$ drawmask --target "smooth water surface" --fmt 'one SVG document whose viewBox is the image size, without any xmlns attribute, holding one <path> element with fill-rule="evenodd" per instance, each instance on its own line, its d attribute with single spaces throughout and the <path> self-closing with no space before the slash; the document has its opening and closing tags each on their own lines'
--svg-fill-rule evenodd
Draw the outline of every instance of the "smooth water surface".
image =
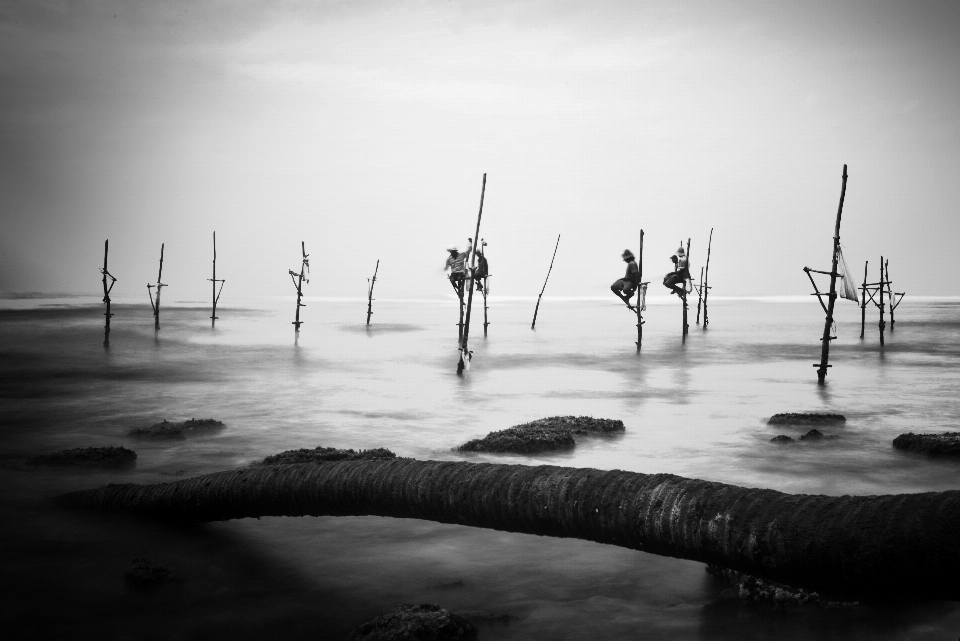
<svg viewBox="0 0 960 641">
<path fill-rule="evenodd" d="M 482 624 L 481 639 L 780 638 L 940 639 L 956 637 L 960 628 L 960 606 L 952 603 L 866 607 L 856 611 L 781 612 L 718 600 L 725 585 L 706 575 L 703 565 L 596 544 L 389 518 L 272 518 L 177 528 L 120 517 L 59 513 L 46 499 L 66 491 L 117 482 L 153 483 L 232 468 L 298 447 L 387 448 L 401 456 L 662 472 L 795 493 L 872 494 L 956 489 L 960 463 L 898 452 L 890 444 L 899 433 L 956 430 L 960 413 L 960 303 L 904 300 L 880 348 L 876 309 L 869 310 L 866 337 L 860 340 L 860 308 L 841 300 L 827 386 L 815 384 L 824 314 L 814 301 L 711 300 L 709 330 L 696 325 L 696 307 L 690 311 L 690 335 L 682 342 L 679 300 L 657 301 L 647 311 L 641 352 L 636 352 L 635 316 L 617 302 L 544 300 L 532 332 L 533 301 L 499 302 L 491 296 L 487 337 L 483 337 L 483 308 L 474 311 L 471 369 L 456 376 L 456 301 L 375 302 L 372 324 L 365 327 L 366 302 L 307 301 L 301 335 L 294 341 L 291 304 L 217 310 L 221 320 L 211 329 L 208 309 L 195 306 L 164 307 L 158 333 L 147 306 L 115 305 L 110 349 L 104 347 L 100 306 L 32 304 L 0 312 L 0 478 L 6 583 L 21 586 L 2 606 L 2 625 L 26 638 L 343 638 L 355 626 L 400 603 L 433 602 L 453 610 L 513 615 L 511 622 Z M 627 427 L 623 436 L 580 438 L 574 452 L 540 457 L 461 455 L 451 449 L 467 440 L 535 418 L 569 414 L 621 419 Z M 120 444 L 138 451 L 136 467 L 123 471 L 75 471 L 25 465 L 26 458 L 64 448 Z M 844 413 L 847 425 L 823 430 L 839 439 L 778 445 L 769 438 L 782 433 L 798 438 L 804 430 L 766 426 L 769 415 L 795 410 Z M 136 441 L 127 435 L 132 428 L 193 417 L 222 419 L 225 430 L 180 441 Z M 185 581 L 145 595 L 125 588 L 122 574 L 133 557 L 145 557 L 178 571 Z"/>
</svg>

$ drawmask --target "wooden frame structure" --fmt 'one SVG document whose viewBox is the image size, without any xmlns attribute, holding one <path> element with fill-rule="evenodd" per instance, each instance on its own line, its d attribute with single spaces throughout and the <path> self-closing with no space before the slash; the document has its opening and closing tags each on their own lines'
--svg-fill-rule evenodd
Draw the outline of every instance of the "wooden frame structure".
<svg viewBox="0 0 960 641">
<path fill-rule="evenodd" d="M 305 277 L 305 273 L 309 273 L 309 263 L 308 259 L 309 255 L 305 250 L 305 242 L 302 240 L 302 262 L 299 274 L 291 270 L 287 270 L 297 291 L 297 303 L 295 320 L 291 323 L 295 325 L 295 333 L 299 335 L 300 327 L 303 323 L 300 319 L 300 308 L 306 306 L 302 301 L 303 292 L 302 287 L 304 283 L 309 283 L 309 279 Z"/>
<path fill-rule="evenodd" d="M 104 347 L 109 347 L 109 337 L 111 329 L 110 324 L 110 319 L 114 314 L 111 313 L 111 304 L 110 293 L 117 279 L 111 275 L 108 269 L 108 238 L 104 246 L 104 263 L 100 271 L 103 277 L 102 282 L 104 294 L 102 301 L 105 305 L 105 316 L 104 339 L 103 343 Z M 107 278 L 112 279 L 108 287 Z"/>
<path fill-rule="evenodd" d="M 213 257 L 212 278 L 207 280 L 212 282 L 212 302 L 211 327 L 215 327 L 215 322 L 218 318 L 216 314 L 216 309 L 225 280 L 216 278 L 216 261 L 217 257 L 216 248 L 216 243 L 215 230 L 213 233 Z M 218 292 L 217 288 L 217 283 L 220 282 L 220 288 Z"/>
<path fill-rule="evenodd" d="M 880 319 L 878 325 L 881 346 L 885 345 L 884 333 L 886 326 L 884 315 L 888 304 L 891 318 L 890 330 L 893 330 L 894 317 L 893 312 L 905 293 L 896 293 L 891 289 L 892 282 L 889 278 L 888 259 L 886 262 L 881 255 L 880 264 L 880 281 L 873 283 L 867 283 L 867 273 L 868 261 L 865 262 L 864 281 L 860 288 L 862 293 L 861 312 L 861 340 L 865 336 L 865 310 L 868 302 L 872 302 L 880 310 Z M 889 304 L 884 299 L 885 291 L 889 299 Z M 899 300 L 894 297 L 900 296 Z"/>
<path fill-rule="evenodd" d="M 159 264 L 158 277 L 156 285 L 147 284 L 148 294 L 155 319 L 155 331 L 160 330 L 160 310 L 161 288 L 168 285 L 161 282 L 165 243 L 161 244 L 161 252 Z M 155 302 L 151 291 L 152 287 L 156 287 Z"/>
<path fill-rule="evenodd" d="M 366 325 L 369 326 L 372 314 L 372 302 L 373 300 L 372 295 L 377 276 L 379 265 L 379 258 L 376 264 L 374 276 L 368 280 L 369 285 L 368 288 L 368 305 L 366 321 Z"/>
<path fill-rule="evenodd" d="M 837 297 L 836 286 L 838 259 L 840 244 L 840 238 L 839 234 L 846 186 L 848 177 L 846 163 L 843 168 L 841 194 L 836 218 L 831 271 L 827 272 L 812 269 L 807 267 L 803 268 L 812 284 L 819 302 L 824 310 L 826 315 L 822 339 L 821 362 L 812 366 L 818 367 L 818 385 L 824 385 L 828 367 L 832 366 L 828 364 L 830 341 L 837 337 L 830 335 L 834 323 L 833 314 Z M 810 272 L 830 275 L 830 285 L 828 293 L 821 293 Z M 825 306 L 821 297 L 828 296 L 828 302 Z"/>
</svg>

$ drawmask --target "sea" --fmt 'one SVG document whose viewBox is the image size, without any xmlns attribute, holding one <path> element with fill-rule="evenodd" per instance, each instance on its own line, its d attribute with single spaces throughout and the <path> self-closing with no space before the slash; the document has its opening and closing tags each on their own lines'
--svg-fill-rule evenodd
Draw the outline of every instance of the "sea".
<svg viewBox="0 0 960 641">
<path fill-rule="evenodd" d="M 649 300 L 639 350 L 635 315 L 615 298 L 543 298 L 532 330 L 535 298 L 500 298 L 492 291 L 486 306 L 476 298 L 470 334 L 471 367 L 457 375 L 457 299 L 374 300 L 368 326 L 366 300 L 307 298 L 299 336 L 292 326 L 295 302 L 287 297 L 221 304 L 215 327 L 202 300 L 164 303 L 157 332 L 149 305 L 116 301 L 109 347 L 103 346 L 103 306 L 96 297 L 38 297 L 0 300 L 0 555 L 5 596 L 0 601 L 0 629 L 8 639 L 344 639 L 354 628 L 401 604 L 433 603 L 476 619 L 481 639 L 911 639 L 946 639 L 960 636 L 960 603 L 910 601 L 911 585 L 902 586 L 903 601 L 838 610 L 815 607 L 779 610 L 721 597 L 728 585 L 706 573 L 703 564 L 594 543 L 384 517 L 278 517 L 178 526 L 121 516 L 62 511 L 51 500 L 64 492 L 118 483 L 161 483 L 244 466 L 285 450 L 317 447 L 382 448 L 416 459 L 555 465 L 661 473 L 801 494 L 860 495 L 957 490 L 960 462 L 896 451 L 890 442 L 901 433 L 957 431 L 960 415 L 960 300 L 904 297 L 880 342 L 878 309 L 870 305 L 861 339 L 861 308 L 840 300 L 826 386 L 816 384 L 825 314 L 814 297 L 709 298 L 707 326 L 693 299 L 684 338 L 681 303 L 675 296 Z M 573 451 L 535 456 L 457 453 L 458 444 L 531 420 L 562 414 L 623 420 L 623 434 L 579 437 Z M 136 465 L 121 471 L 32 466 L 30 458 L 64 449 L 120 445 L 137 451 Z M 161 420 L 220 419 L 225 429 L 171 441 L 137 440 L 128 433 Z M 846 424 L 820 429 L 836 439 L 799 440 L 807 428 L 767 425 L 771 415 L 784 412 L 827 412 L 845 415 Z M 136 557 L 163 565 L 181 579 L 153 590 L 136 590 L 125 581 L 125 571 Z M 783 433 L 795 442 L 770 442 Z"/>
</svg>

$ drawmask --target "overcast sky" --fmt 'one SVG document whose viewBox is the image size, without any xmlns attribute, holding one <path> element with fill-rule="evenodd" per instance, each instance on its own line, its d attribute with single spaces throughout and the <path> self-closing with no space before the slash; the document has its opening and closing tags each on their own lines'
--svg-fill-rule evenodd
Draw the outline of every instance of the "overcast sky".
<svg viewBox="0 0 960 641">
<path fill-rule="evenodd" d="M 714 228 L 710 281 L 718 295 L 806 294 L 810 289 L 802 267 L 828 269 L 844 162 L 850 169 L 841 235 L 856 282 L 862 281 L 863 261 L 888 257 L 896 288 L 915 294 L 960 294 L 954 250 L 960 235 L 960 2 L 457 2 L 112 2 L 0 0 L 0 290 L 97 293 L 104 238 L 111 241 L 110 266 L 119 296 L 145 296 L 145 283 L 155 280 L 161 242 L 165 243 L 166 300 L 203 300 L 208 294 L 212 231 L 218 232 L 218 276 L 228 279 L 223 297 L 292 294 L 287 269 L 299 267 L 301 240 L 311 255 L 311 296 L 361 296 L 379 258 L 381 297 L 446 296 L 442 269 L 447 245 L 464 245 L 475 226 L 483 172 L 488 175 L 481 236 L 487 239 L 495 295 L 537 296 L 558 234 L 563 234 L 549 290 L 555 295 L 602 295 L 623 270 L 620 252 L 638 249 L 639 230 L 645 229 L 644 275 L 658 284 L 680 239 L 691 238 L 694 273 L 703 265 L 710 228 Z"/>
</svg>

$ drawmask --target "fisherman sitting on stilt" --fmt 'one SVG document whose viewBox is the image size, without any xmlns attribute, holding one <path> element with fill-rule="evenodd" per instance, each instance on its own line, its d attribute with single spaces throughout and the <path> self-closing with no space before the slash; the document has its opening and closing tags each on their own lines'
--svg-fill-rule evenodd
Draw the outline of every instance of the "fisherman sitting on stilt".
<svg viewBox="0 0 960 641">
<path fill-rule="evenodd" d="M 611 285 L 611 289 L 628 307 L 633 308 L 630 302 L 630 300 L 639 286 L 640 277 L 639 268 L 631 251 L 628 249 L 622 253 L 622 259 L 627 265 L 624 277 L 616 281 Z"/>
<path fill-rule="evenodd" d="M 664 278 L 663 282 L 664 286 L 671 290 L 671 293 L 677 295 L 682 298 L 686 290 L 686 282 L 690 277 L 687 259 L 682 245 L 670 259 L 674 264 L 674 271 L 667 274 Z"/>
<path fill-rule="evenodd" d="M 469 252 L 460 253 L 456 247 L 448 247 L 449 256 L 446 261 L 445 270 L 452 285 L 457 294 L 462 296 L 463 288 L 466 272 L 466 260 Z"/>
</svg>

